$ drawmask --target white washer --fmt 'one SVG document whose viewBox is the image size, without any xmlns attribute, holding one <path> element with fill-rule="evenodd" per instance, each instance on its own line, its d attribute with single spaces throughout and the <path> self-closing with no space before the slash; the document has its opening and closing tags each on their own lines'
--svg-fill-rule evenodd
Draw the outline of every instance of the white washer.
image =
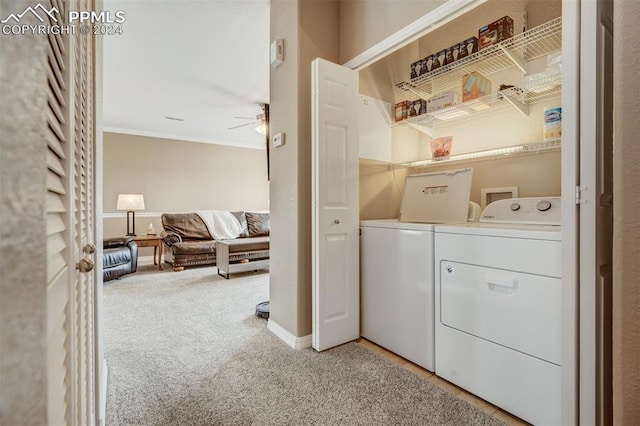
<svg viewBox="0 0 640 426">
<path fill-rule="evenodd" d="M 561 423 L 561 266 L 560 198 L 524 198 L 496 201 L 485 208 L 479 223 L 435 226 L 436 374 L 533 424 L 554 425 Z"/>
<path fill-rule="evenodd" d="M 434 224 L 448 221 L 465 222 L 467 217 L 472 175 L 472 169 L 463 169 L 447 172 L 406 176 L 401 207 L 400 219 L 361 221 L 361 335 L 387 349 L 429 370 L 434 372 L 434 272 L 433 268 Z"/>
</svg>

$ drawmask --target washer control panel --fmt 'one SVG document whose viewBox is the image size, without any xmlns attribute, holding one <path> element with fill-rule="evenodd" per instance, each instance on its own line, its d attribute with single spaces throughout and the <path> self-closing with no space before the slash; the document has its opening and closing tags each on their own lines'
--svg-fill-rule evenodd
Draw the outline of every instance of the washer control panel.
<svg viewBox="0 0 640 426">
<path fill-rule="evenodd" d="M 480 222 L 491 223 L 507 223 L 541 225 L 561 225 L 561 197 L 531 197 L 529 198 L 515 198 L 499 200 L 488 205 L 483 211 L 481 217 Z"/>
</svg>

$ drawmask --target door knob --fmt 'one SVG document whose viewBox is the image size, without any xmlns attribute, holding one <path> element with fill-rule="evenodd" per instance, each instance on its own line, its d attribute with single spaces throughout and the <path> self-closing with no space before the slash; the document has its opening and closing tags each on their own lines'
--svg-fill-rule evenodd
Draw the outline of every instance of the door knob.
<svg viewBox="0 0 640 426">
<path fill-rule="evenodd" d="M 91 259 L 87 258 L 82 258 L 76 265 L 76 269 L 80 271 L 82 273 L 86 273 L 91 271 L 94 267 L 94 263 Z"/>
<path fill-rule="evenodd" d="M 339 219 L 335 219 L 334 222 L 334 224 L 340 224 L 340 220 Z"/>
<path fill-rule="evenodd" d="M 96 248 L 95 244 L 89 243 L 85 245 L 83 249 L 83 252 L 87 254 L 92 254 L 95 252 Z"/>
</svg>

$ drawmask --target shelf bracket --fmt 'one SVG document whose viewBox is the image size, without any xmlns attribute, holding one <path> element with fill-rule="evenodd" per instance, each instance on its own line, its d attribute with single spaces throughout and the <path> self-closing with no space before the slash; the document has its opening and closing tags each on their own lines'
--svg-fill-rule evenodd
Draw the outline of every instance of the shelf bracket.
<svg viewBox="0 0 640 426">
<path fill-rule="evenodd" d="M 503 46 L 499 47 L 507 57 L 520 69 L 522 73 L 527 73 L 527 67 L 525 61 L 521 59 L 510 50 Z"/>
<path fill-rule="evenodd" d="M 408 123 L 408 125 L 423 133 L 424 133 L 431 137 L 434 137 L 434 129 L 417 123 L 411 122 Z"/>
<path fill-rule="evenodd" d="M 529 116 L 529 105 L 522 102 L 516 99 L 512 96 L 507 94 L 502 94 L 503 98 L 505 99 L 514 107 L 525 116 Z"/>
</svg>

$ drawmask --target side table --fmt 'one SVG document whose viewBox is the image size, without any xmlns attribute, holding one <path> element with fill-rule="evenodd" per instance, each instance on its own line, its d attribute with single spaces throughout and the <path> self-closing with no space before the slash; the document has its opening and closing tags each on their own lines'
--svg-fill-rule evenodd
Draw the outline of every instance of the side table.
<svg viewBox="0 0 640 426">
<path fill-rule="evenodd" d="M 137 243 L 138 247 L 154 247 L 154 265 L 158 265 L 159 270 L 162 270 L 163 241 L 163 239 L 158 235 L 139 235 L 134 237 L 134 241 Z M 156 260 L 156 254 L 157 256 L 157 263 Z"/>
</svg>

